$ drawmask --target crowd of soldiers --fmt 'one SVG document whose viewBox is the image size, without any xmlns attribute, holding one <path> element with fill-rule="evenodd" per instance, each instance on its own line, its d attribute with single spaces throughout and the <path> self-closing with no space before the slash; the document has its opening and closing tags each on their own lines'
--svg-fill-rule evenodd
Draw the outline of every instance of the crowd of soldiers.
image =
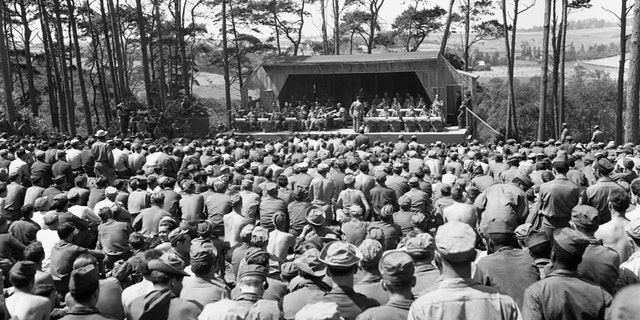
<svg viewBox="0 0 640 320">
<path fill-rule="evenodd" d="M 640 146 L 600 142 L 577 143 L 564 131 L 561 141 L 518 142 L 514 140 L 484 145 L 475 141 L 456 145 L 419 143 L 418 138 L 399 136 L 396 142 L 371 141 L 366 134 L 293 135 L 289 139 L 240 141 L 232 134 L 202 140 L 111 137 L 103 129 L 90 137 L 55 137 L 45 141 L 19 136 L 0 138 L 0 268 L 4 292 L 0 319 L 308 319 L 638 319 L 640 286 L 640 177 Z"/>
</svg>

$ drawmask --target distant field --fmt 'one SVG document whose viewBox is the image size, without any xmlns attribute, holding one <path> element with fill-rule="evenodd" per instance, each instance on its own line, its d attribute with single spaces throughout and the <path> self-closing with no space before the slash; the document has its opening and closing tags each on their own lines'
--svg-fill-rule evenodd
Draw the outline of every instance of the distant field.
<svg viewBox="0 0 640 320">
<path fill-rule="evenodd" d="M 573 44 L 578 50 L 582 44 L 587 48 L 594 45 L 605 44 L 607 45 L 612 42 L 619 43 L 619 28 L 615 27 L 607 27 L 609 28 L 570 30 L 567 31 L 567 46 Z M 538 32 L 518 32 L 516 42 L 516 50 L 519 54 L 522 42 L 528 42 L 530 46 L 535 47 L 539 46 L 542 47 L 542 31 Z M 496 40 L 487 40 L 478 42 L 474 47 L 486 53 L 492 53 L 497 51 L 504 56 L 505 44 L 504 39 L 498 39 Z M 435 50 L 439 49 L 442 33 L 436 33 L 429 36 L 421 48 L 425 50 Z M 462 42 L 462 34 L 453 34 L 450 39 L 449 46 L 454 47 L 459 47 Z"/>
</svg>

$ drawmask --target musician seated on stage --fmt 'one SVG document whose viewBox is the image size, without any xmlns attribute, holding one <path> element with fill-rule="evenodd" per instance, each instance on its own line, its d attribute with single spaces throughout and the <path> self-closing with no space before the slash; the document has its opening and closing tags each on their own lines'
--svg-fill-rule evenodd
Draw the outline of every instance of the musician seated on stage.
<svg viewBox="0 0 640 320">
<path fill-rule="evenodd" d="M 420 117 L 424 116 L 424 111 L 419 109 L 417 109 L 412 105 L 406 113 L 406 117 Z"/>
<path fill-rule="evenodd" d="M 283 112 L 281 112 L 280 108 L 275 105 L 277 104 L 273 103 L 273 109 L 272 107 L 273 112 L 269 120 L 274 123 L 274 126 L 277 131 L 281 130 L 285 130 L 285 126 L 284 121 L 285 123 L 285 117 Z"/>
<path fill-rule="evenodd" d="M 417 109 L 421 109 L 426 110 L 428 107 L 423 97 L 419 96 L 419 98 L 418 102 L 416 106 Z"/>
<path fill-rule="evenodd" d="M 392 109 L 388 107 L 390 106 L 385 106 L 383 110 L 377 115 L 380 117 L 399 117 L 398 112 L 396 109 Z"/>
<path fill-rule="evenodd" d="M 373 107 L 367 112 L 366 116 L 369 117 L 378 117 L 379 115 L 377 109 L 374 107 Z"/>
<path fill-rule="evenodd" d="M 403 106 L 405 109 L 409 109 L 414 106 L 415 106 L 415 103 L 414 98 L 410 93 L 406 93 L 406 95 Z"/>
<path fill-rule="evenodd" d="M 431 107 L 431 114 L 433 114 L 433 116 L 440 117 L 442 114 L 442 109 L 444 105 L 442 99 L 440 99 L 438 94 L 437 93 Z"/>
<path fill-rule="evenodd" d="M 346 108 L 340 103 L 338 103 L 337 106 L 337 113 L 334 117 L 334 123 L 336 123 L 337 127 L 341 128 L 345 128 L 346 123 L 348 119 L 348 112 Z"/>
<path fill-rule="evenodd" d="M 392 102 L 391 104 L 391 108 L 396 109 L 394 110 L 398 110 L 400 109 L 402 105 L 399 98 L 398 97 L 394 97 Z"/>
</svg>

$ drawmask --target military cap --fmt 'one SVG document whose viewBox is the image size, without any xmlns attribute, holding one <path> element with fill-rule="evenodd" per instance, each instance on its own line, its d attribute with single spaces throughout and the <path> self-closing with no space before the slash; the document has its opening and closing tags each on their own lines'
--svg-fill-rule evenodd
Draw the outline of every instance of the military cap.
<svg viewBox="0 0 640 320">
<path fill-rule="evenodd" d="M 319 260 L 320 253 L 316 248 L 311 248 L 304 252 L 295 262 L 301 272 L 311 276 L 318 277 L 323 277 L 326 273 L 326 265 Z"/>
<path fill-rule="evenodd" d="M 436 157 L 436 151 L 432 149 L 427 152 L 427 156 L 432 158 Z"/>
<path fill-rule="evenodd" d="M 298 311 L 295 316 L 295 320 L 340 320 L 344 319 L 340 316 L 340 312 L 338 310 L 338 305 L 334 302 L 318 302 L 316 303 L 308 304 Z"/>
<path fill-rule="evenodd" d="M 265 191 L 270 192 L 277 190 L 277 186 L 276 184 L 272 182 L 267 182 L 269 183 L 264 184 L 263 188 Z"/>
<path fill-rule="evenodd" d="M 415 270 L 413 259 L 405 252 L 398 250 L 391 250 L 382 254 L 379 264 L 379 270 L 383 279 L 395 283 L 406 284 L 413 278 Z"/>
<path fill-rule="evenodd" d="M 583 161 L 588 164 L 595 162 L 596 158 L 595 157 L 592 153 L 588 153 L 584 156 Z"/>
<path fill-rule="evenodd" d="M 246 241 L 250 241 L 253 229 L 255 228 L 255 225 L 251 224 L 250 224 L 243 227 L 240 232 L 240 238 L 244 240 L 247 239 Z"/>
<path fill-rule="evenodd" d="M 577 205 L 572 209 L 571 214 L 571 221 L 575 226 L 587 231 L 593 231 L 597 230 L 600 224 L 600 220 L 597 209 L 591 206 L 585 205 Z"/>
<path fill-rule="evenodd" d="M 95 133 L 95 137 L 103 137 L 107 135 L 107 132 L 104 130 L 101 129 L 99 130 Z"/>
<path fill-rule="evenodd" d="M 321 173 L 326 172 L 329 170 L 329 165 L 324 163 L 319 163 L 317 167 L 317 171 Z"/>
<path fill-rule="evenodd" d="M 340 268 L 348 268 L 354 266 L 362 260 L 362 254 L 357 247 L 352 244 L 342 241 L 335 241 L 326 245 L 320 253 L 320 260 L 331 267 Z"/>
<path fill-rule="evenodd" d="M 36 267 L 35 263 L 31 261 L 18 261 L 10 270 L 9 275 L 16 275 L 27 278 L 29 277 L 33 277 L 36 273 L 37 268 Z"/>
<path fill-rule="evenodd" d="M 578 231 L 574 230 L 570 228 L 563 228 L 554 230 L 553 234 L 554 242 L 554 248 L 559 247 L 563 250 L 570 254 L 581 257 L 589 243 L 589 239 L 582 233 Z"/>
<path fill-rule="evenodd" d="M 398 199 L 398 203 L 400 207 L 411 205 L 411 200 L 408 196 L 404 195 L 403 195 Z"/>
<path fill-rule="evenodd" d="M 408 182 L 411 185 L 417 185 L 419 183 L 419 179 L 418 178 L 414 176 L 415 177 L 411 177 Z"/>
<path fill-rule="evenodd" d="M 209 247 L 198 247 L 194 250 L 190 250 L 190 261 L 193 262 L 213 262 L 216 257 L 213 250 L 216 248 L 212 245 Z"/>
<path fill-rule="evenodd" d="M 213 226 L 211 221 L 209 220 L 205 220 L 203 221 L 198 223 L 196 228 L 198 236 L 205 237 L 205 238 L 210 236 L 213 230 Z"/>
<path fill-rule="evenodd" d="M 375 180 L 379 181 L 386 180 L 387 174 L 383 171 L 377 171 L 374 175 Z"/>
<path fill-rule="evenodd" d="M 418 236 L 410 238 L 404 243 L 403 250 L 408 253 L 422 253 L 433 252 L 435 248 L 434 238 L 430 234 L 426 233 L 418 237 Z"/>
<path fill-rule="evenodd" d="M 550 242 L 550 240 L 546 233 L 542 232 L 533 232 L 526 238 L 525 242 L 526 247 L 531 248 L 541 244 Z"/>
<path fill-rule="evenodd" d="M 427 219 L 425 215 L 420 213 L 414 213 L 411 218 L 412 226 L 415 227 L 422 229 L 424 229 L 426 228 L 428 223 Z"/>
<path fill-rule="evenodd" d="M 393 168 L 395 169 L 399 169 L 403 168 L 403 164 L 399 162 L 394 162 L 393 164 Z"/>
<path fill-rule="evenodd" d="M 382 255 L 383 251 L 382 245 L 377 240 L 369 239 L 365 239 L 358 247 L 362 254 L 362 258 L 361 262 L 362 266 L 373 266 L 378 265 L 379 260 Z"/>
<path fill-rule="evenodd" d="M 394 211 L 393 205 L 391 204 L 385 204 L 381 209 L 379 214 L 381 218 L 387 217 L 392 215 Z"/>
<path fill-rule="evenodd" d="M 552 165 L 553 163 L 562 162 L 567 162 L 567 155 L 564 153 L 560 154 L 560 152 L 552 161 Z"/>
<path fill-rule="evenodd" d="M 612 172 L 614 168 L 613 166 L 609 160 L 605 158 L 601 158 L 594 162 L 593 167 L 602 173 L 606 175 Z"/>
<path fill-rule="evenodd" d="M 118 194 L 118 190 L 114 187 L 113 187 L 110 186 L 105 189 L 105 196 L 114 196 Z"/>
<path fill-rule="evenodd" d="M 46 225 L 51 225 L 58 221 L 58 216 L 56 212 L 54 211 L 48 211 L 43 217 L 43 221 L 45 224 Z"/>
<path fill-rule="evenodd" d="M 249 276 L 254 276 L 261 277 L 266 279 L 269 273 L 268 268 L 262 265 L 256 264 L 246 264 L 242 266 L 241 266 L 238 272 L 238 279 Z"/>
<path fill-rule="evenodd" d="M 51 199 L 51 198 L 46 196 L 44 197 L 40 197 L 35 200 L 34 205 L 34 209 L 38 211 L 46 211 L 50 209 L 52 204 Z"/>
<path fill-rule="evenodd" d="M 292 278 L 298 275 L 299 269 L 298 265 L 294 262 L 286 262 L 282 264 L 280 268 L 280 272 L 283 277 Z"/>
<path fill-rule="evenodd" d="M 439 227 L 435 236 L 436 246 L 438 251 L 444 259 L 453 262 L 466 262 L 473 258 L 475 254 L 476 233 L 474 231 L 468 224 L 456 221 L 450 221 Z"/>
<path fill-rule="evenodd" d="M 179 227 L 174 229 L 168 234 L 169 243 L 170 241 L 172 245 L 174 245 L 180 240 L 182 235 L 184 235 L 188 234 L 189 230 L 183 230 L 183 229 Z"/>
<path fill-rule="evenodd" d="M 67 194 L 63 192 L 63 193 L 58 194 L 53 197 L 53 201 L 55 205 L 63 203 L 67 203 L 68 200 L 67 195 Z"/>
<path fill-rule="evenodd" d="M 504 219 L 500 219 L 494 218 L 487 222 L 487 224 L 484 230 L 486 234 L 510 234 L 514 233 L 515 228 L 512 223 Z"/>
<path fill-rule="evenodd" d="M 99 286 L 99 276 L 97 271 L 93 265 L 89 265 L 76 269 L 72 271 L 69 280 L 69 289 L 72 294 L 79 293 L 94 292 Z"/>
<path fill-rule="evenodd" d="M 628 236 L 636 240 L 640 240 L 640 219 L 636 219 L 631 221 L 626 225 L 625 230 Z"/>
<path fill-rule="evenodd" d="M 67 197 L 69 200 L 73 200 L 78 198 L 80 195 L 80 194 L 79 190 L 74 188 L 74 189 L 69 190 L 67 193 Z"/>
<path fill-rule="evenodd" d="M 307 209 L 305 213 L 305 217 L 307 221 L 308 222 L 313 225 L 320 226 L 324 224 L 326 219 L 326 214 L 322 207 L 315 205 L 313 205 Z"/>
<path fill-rule="evenodd" d="M 269 233 L 267 229 L 261 226 L 257 226 L 252 230 L 251 235 L 251 243 L 257 246 L 261 246 L 266 245 L 269 239 Z"/>
<path fill-rule="evenodd" d="M 183 268 L 180 262 L 176 260 L 162 259 L 155 259 L 148 262 L 148 269 L 151 271 L 159 271 L 168 274 L 178 276 L 188 276 L 190 275 L 183 271 Z"/>
</svg>

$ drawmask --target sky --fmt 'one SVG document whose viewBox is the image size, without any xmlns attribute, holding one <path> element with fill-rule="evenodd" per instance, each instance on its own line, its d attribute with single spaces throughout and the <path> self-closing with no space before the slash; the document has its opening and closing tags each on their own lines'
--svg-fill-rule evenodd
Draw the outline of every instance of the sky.
<svg viewBox="0 0 640 320">
<path fill-rule="evenodd" d="M 621 0 L 591 0 L 592 8 L 569 13 L 569 20 L 579 20 L 593 18 L 615 21 L 618 19 L 604 9 L 608 9 L 618 13 L 620 10 Z M 533 7 L 520 15 L 518 24 L 519 28 L 529 28 L 543 25 L 544 9 L 544 0 L 520 0 L 521 6 L 526 3 L 536 2 Z M 408 5 L 408 1 L 402 0 L 386 0 L 381 11 L 381 20 L 385 28 L 389 29 L 392 22 Z M 310 10 L 314 18 L 311 22 L 307 24 L 303 30 L 303 34 L 307 37 L 320 36 L 320 18 L 318 18 L 319 6 L 315 8 Z M 448 10 L 449 0 L 429 0 L 426 7 L 431 7 L 438 5 Z M 500 12 L 496 9 L 496 18 L 501 19 Z M 629 4 L 634 2 L 631 0 L 627 0 Z M 329 16 L 328 19 L 333 19 Z"/>
</svg>

